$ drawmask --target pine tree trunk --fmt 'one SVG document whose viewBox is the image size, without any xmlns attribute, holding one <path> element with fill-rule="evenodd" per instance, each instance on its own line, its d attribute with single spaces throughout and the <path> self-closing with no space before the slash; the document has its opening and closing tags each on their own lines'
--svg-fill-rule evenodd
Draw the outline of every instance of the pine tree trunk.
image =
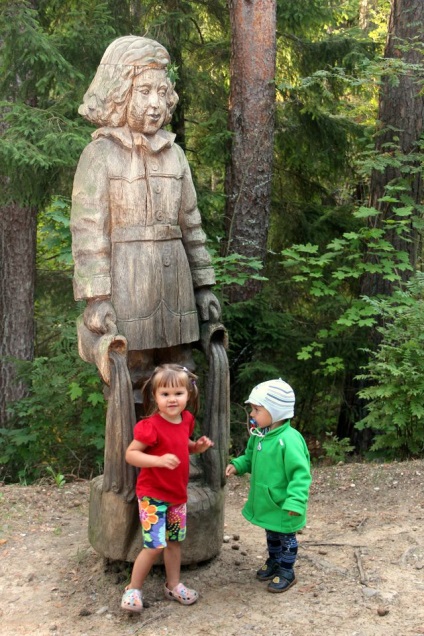
<svg viewBox="0 0 424 636">
<path fill-rule="evenodd" d="M 231 31 L 231 82 L 229 112 L 229 130 L 233 133 L 230 164 L 227 169 L 225 189 L 227 197 L 226 218 L 226 243 L 223 254 L 236 253 L 265 260 L 271 200 L 274 128 L 275 97 L 276 21 L 276 0 L 229 0 Z M 230 302 L 254 297 L 260 289 L 261 282 L 250 280 L 244 287 L 234 286 L 229 293 Z"/>
<path fill-rule="evenodd" d="M 15 369 L 13 358 L 21 360 L 32 360 L 34 350 L 34 300 L 36 233 L 36 209 L 32 207 L 20 207 L 16 205 L 0 207 L 0 426 L 7 426 L 7 404 L 23 397 L 26 391 L 25 385 L 15 380 Z"/>
</svg>

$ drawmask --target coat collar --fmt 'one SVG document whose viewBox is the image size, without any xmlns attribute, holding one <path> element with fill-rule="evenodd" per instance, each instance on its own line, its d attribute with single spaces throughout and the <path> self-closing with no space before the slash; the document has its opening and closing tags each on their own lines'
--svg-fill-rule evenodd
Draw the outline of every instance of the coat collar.
<svg viewBox="0 0 424 636">
<path fill-rule="evenodd" d="M 117 141 L 124 146 L 131 149 L 135 146 L 140 146 L 150 154 L 156 154 L 160 152 L 165 148 L 169 148 L 173 145 L 176 135 L 165 130 L 161 129 L 154 135 L 145 136 L 141 133 L 130 131 L 132 130 L 126 125 L 122 127 L 103 127 L 95 131 L 92 135 L 93 141 L 102 137 L 111 138 Z"/>
</svg>

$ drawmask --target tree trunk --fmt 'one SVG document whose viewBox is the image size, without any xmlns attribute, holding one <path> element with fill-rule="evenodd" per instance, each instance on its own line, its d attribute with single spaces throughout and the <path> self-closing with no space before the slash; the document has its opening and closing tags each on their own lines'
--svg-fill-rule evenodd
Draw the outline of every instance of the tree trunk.
<svg viewBox="0 0 424 636">
<path fill-rule="evenodd" d="M 0 209 L 0 426 L 7 426 L 7 404 L 21 398 L 25 394 L 26 388 L 24 384 L 16 381 L 13 357 L 22 360 L 32 360 L 34 351 L 34 300 L 36 233 L 36 209 L 32 207 L 21 207 L 11 204 Z"/>
<path fill-rule="evenodd" d="M 373 22 L 374 12 L 378 6 L 378 0 L 360 0 L 359 11 L 359 27 L 364 31 L 368 32 L 376 26 L 374 20 Z"/>
<path fill-rule="evenodd" d="M 275 100 L 276 20 L 276 0 L 228 0 L 231 28 L 231 58 L 230 71 L 231 81 L 229 111 L 229 130 L 233 133 L 230 164 L 227 168 L 225 189 L 227 197 L 226 216 L 226 240 L 224 254 L 238 253 L 247 257 L 265 260 L 271 201 Z M 229 301 L 243 300 L 254 297 L 262 286 L 259 281 L 251 280 L 242 287 L 236 286 L 229 290 Z"/>
<path fill-rule="evenodd" d="M 422 73 L 411 70 L 399 75 L 397 84 L 389 75 L 383 79 L 380 95 L 378 120 L 381 131 L 376 140 L 376 150 L 380 153 L 391 153 L 396 146 L 405 157 L 417 152 L 417 143 L 423 131 L 424 98 L 421 92 Z M 400 59 L 407 64 L 422 64 L 423 60 L 421 44 L 422 40 L 422 26 L 424 22 L 424 2 L 420 0 L 393 0 L 385 53 L 386 58 Z M 404 169 L 408 164 L 403 162 L 403 171 L 397 166 L 388 165 L 383 172 L 374 170 L 371 176 L 370 191 L 370 205 L 383 213 L 378 217 L 373 217 L 371 225 L 380 227 L 382 222 L 394 215 L 396 207 L 404 204 L 395 204 L 379 201 L 385 195 L 387 185 L 403 179 L 409 181 L 409 192 L 404 192 L 416 204 L 421 204 L 422 196 L 422 175 L 416 164 L 410 161 L 411 174 L 406 174 Z M 420 247 L 418 234 L 411 223 L 405 236 L 399 236 L 395 231 L 386 233 L 386 239 L 394 246 L 395 250 L 408 252 L 410 265 L 415 268 Z M 363 278 L 361 293 L 371 297 L 380 294 L 391 294 L 393 290 L 393 283 L 383 279 L 381 275 L 368 274 Z M 406 281 L 411 275 L 411 271 L 404 271 L 401 276 Z"/>
</svg>

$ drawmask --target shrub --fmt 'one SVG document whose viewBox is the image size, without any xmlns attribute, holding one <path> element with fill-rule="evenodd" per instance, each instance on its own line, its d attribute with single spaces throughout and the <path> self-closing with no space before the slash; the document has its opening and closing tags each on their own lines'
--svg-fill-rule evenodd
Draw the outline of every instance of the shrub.
<svg viewBox="0 0 424 636">
<path fill-rule="evenodd" d="M 422 455 L 424 451 L 424 332 L 423 328 L 424 302 L 424 275 L 419 273 L 408 283 L 405 291 L 396 292 L 391 299 L 369 300 L 378 310 L 382 323 L 378 330 L 383 338 L 376 351 L 370 353 L 369 363 L 363 367 L 364 373 L 357 378 L 366 381 L 366 387 L 358 394 L 368 402 L 367 407 L 368 415 L 355 425 L 359 429 L 370 428 L 375 434 L 371 450 L 374 454 L 383 455 L 389 459 L 404 459 Z"/>
<path fill-rule="evenodd" d="M 54 346 L 51 357 L 38 357 L 32 362 L 17 362 L 19 374 L 29 388 L 28 396 L 11 405 L 14 428 L 0 429 L 0 478 L 6 481 L 32 481 L 44 475 L 47 466 L 55 467 L 56 472 L 84 477 L 89 477 L 100 472 L 103 463 L 105 406 L 100 379 L 95 368 L 81 360 L 78 355 L 74 322 L 62 325 L 61 336 Z"/>
</svg>

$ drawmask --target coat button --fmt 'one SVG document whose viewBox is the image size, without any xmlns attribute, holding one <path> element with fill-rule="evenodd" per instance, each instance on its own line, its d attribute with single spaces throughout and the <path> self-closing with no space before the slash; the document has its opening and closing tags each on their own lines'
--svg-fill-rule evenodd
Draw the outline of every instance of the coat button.
<svg viewBox="0 0 424 636">
<path fill-rule="evenodd" d="M 164 248 L 162 255 L 162 262 L 165 267 L 169 267 L 171 264 L 171 251 L 169 247 L 168 246 Z"/>
<path fill-rule="evenodd" d="M 162 210 L 158 210 L 155 215 L 157 220 L 159 221 L 163 221 L 164 217 L 164 214 Z"/>
<path fill-rule="evenodd" d="M 160 193 L 162 191 L 162 187 L 158 184 L 157 183 L 154 187 L 154 191 L 157 193 Z"/>
<path fill-rule="evenodd" d="M 158 163 L 156 162 L 152 162 L 151 167 L 151 168 L 153 171 L 157 171 L 159 167 Z"/>
</svg>

